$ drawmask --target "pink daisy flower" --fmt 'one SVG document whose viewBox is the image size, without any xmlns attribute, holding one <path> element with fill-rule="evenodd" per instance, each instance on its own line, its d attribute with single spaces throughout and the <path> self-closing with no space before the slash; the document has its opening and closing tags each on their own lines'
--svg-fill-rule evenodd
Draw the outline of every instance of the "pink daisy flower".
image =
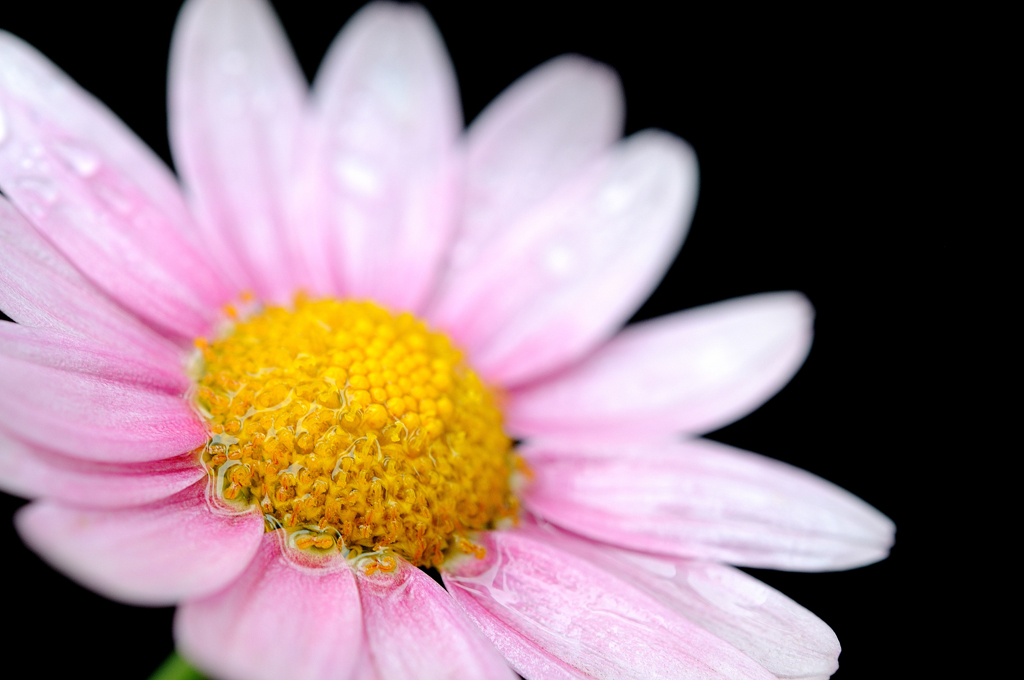
<svg viewBox="0 0 1024 680">
<path fill-rule="evenodd" d="M 799 605 L 730 565 L 809 571 L 852 568 L 885 558 L 893 539 L 893 523 L 856 497 L 799 469 L 699 437 L 751 412 L 788 382 L 809 352 L 814 311 L 799 293 L 764 294 L 723 302 L 619 329 L 657 284 L 685 235 L 697 196 L 697 161 L 685 141 L 648 130 L 620 140 L 624 103 L 614 72 L 577 56 L 552 60 L 513 84 L 463 133 L 454 74 L 439 34 L 422 8 L 373 3 L 352 18 L 326 56 L 310 96 L 274 13 L 258 0 L 194 0 L 183 8 L 171 50 L 171 143 L 184 188 L 119 120 L 24 42 L 0 33 L 0 190 L 0 306 L 16 323 L 0 323 L 0 485 L 34 501 L 16 517 L 24 541 L 58 569 L 108 597 L 135 604 L 178 604 L 175 638 L 185 657 L 219 678 L 512 678 L 661 677 L 825 678 L 836 670 L 840 644 L 827 625 Z M 439 569 L 445 589 L 418 567 Z"/>
</svg>

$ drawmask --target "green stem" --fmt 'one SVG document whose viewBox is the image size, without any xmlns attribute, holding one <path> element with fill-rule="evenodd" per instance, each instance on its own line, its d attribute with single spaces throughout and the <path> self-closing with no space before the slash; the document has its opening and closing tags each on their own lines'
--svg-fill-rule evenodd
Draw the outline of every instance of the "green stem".
<svg viewBox="0 0 1024 680">
<path fill-rule="evenodd" d="M 172 652 L 171 654 L 157 670 L 150 676 L 149 680 L 206 680 L 205 676 L 195 669 L 176 652 Z"/>
</svg>

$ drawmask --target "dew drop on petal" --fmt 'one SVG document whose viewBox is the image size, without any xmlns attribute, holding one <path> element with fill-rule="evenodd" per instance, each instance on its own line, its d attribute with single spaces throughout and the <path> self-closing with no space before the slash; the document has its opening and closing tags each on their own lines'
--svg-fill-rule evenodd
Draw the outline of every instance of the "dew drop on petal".
<svg viewBox="0 0 1024 680">
<path fill-rule="evenodd" d="M 616 215 L 622 212 L 633 203 L 633 199 L 632 193 L 627 187 L 613 185 L 604 189 L 599 198 L 599 202 L 602 210 L 609 215 Z"/>
<path fill-rule="evenodd" d="M 74 172 L 81 176 L 86 178 L 94 176 L 100 167 L 101 162 L 97 154 L 80 146 L 66 142 L 61 142 L 56 145 L 56 149 L 59 155 Z"/>
<path fill-rule="evenodd" d="M 335 174 L 340 183 L 350 190 L 357 194 L 365 196 L 375 196 L 380 195 L 381 183 L 379 178 L 372 168 L 356 159 L 350 157 L 341 159 L 335 164 Z"/>
<path fill-rule="evenodd" d="M 573 252 L 567 247 L 563 245 L 556 245 L 546 250 L 544 257 L 544 261 L 545 269 L 550 273 L 558 277 L 563 277 L 567 275 L 573 267 L 574 259 Z"/>
<path fill-rule="evenodd" d="M 34 202 L 44 206 L 49 206 L 56 202 L 57 198 L 57 192 L 54 186 L 48 181 L 44 179 L 33 177 L 23 178 L 16 181 L 15 186 L 18 190 L 28 192 L 35 200 Z"/>
</svg>

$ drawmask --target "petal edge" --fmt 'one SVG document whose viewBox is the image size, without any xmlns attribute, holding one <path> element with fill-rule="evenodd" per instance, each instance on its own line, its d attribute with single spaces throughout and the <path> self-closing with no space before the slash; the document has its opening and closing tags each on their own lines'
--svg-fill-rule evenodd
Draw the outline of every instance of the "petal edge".
<svg viewBox="0 0 1024 680">
<path fill-rule="evenodd" d="M 36 501 L 21 509 L 15 517 L 15 525 L 26 544 L 64 574 L 113 599 L 131 604 L 168 605 L 217 590 L 240 574 L 257 549 L 263 530 L 263 517 L 257 513 L 216 513 L 207 506 L 205 479 L 187 489 L 169 498 L 147 506 L 110 510 L 91 510 L 70 508 L 51 501 Z"/>
</svg>

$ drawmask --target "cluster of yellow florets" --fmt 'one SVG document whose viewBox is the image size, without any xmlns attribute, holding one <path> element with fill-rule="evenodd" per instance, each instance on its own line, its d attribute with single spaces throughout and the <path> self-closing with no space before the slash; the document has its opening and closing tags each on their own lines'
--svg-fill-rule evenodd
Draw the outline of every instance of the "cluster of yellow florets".
<svg viewBox="0 0 1024 680">
<path fill-rule="evenodd" d="M 196 401 L 209 423 L 212 435 L 201 455 L 218 490 L 228 501 L 259 504 L 268 520 L 268 529 L 289 528 L 298 547 L 328 549 L 340 544 L 353 556 L 363 551 L 398 554 L 418 566 L 437 566 L 450 546 L 463 540 L 466 532 L 492 528 L 499 519 L 515 516 L 516 502 L 509 485 L 513 462 L 510 440 L 504 435 L 495 399 L 443 335 L 431 332 L 409 313 L 395 316 L 374 304 L 298 298 L 294 310 L 273 306 L 235 325 L 229 335 L 213 342 L 197 341 L 202 358 Z"/>
</svg>

